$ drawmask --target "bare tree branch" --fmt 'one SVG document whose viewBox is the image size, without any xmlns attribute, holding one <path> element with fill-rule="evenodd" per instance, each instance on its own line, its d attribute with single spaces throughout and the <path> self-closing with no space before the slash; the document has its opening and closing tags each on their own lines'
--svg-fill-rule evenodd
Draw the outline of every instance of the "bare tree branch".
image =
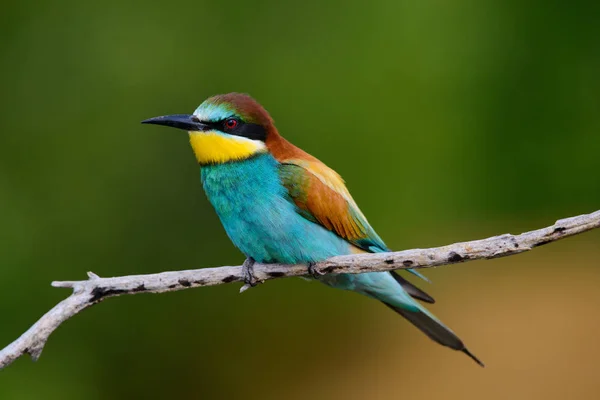
<svg viewBox="0 0 600 400">
<path fill-rule="evenodd" d="M 210 268 L 108 278 L 101 278 L 89 271 L 89 280 L 79 281 L 53 282 L 51 286 L 73 288 L 73 294 L 59 303 L 48 312 L 20 337 L 0 352 L 0 369 L 5 367 L 24 354 L 30 354 L 34 361 L 38 359 L 51 333 L 62 323 L 83 310 L 107 298 L 128 294 L 169 292 L 196 287 L 219 285 L 224 283 L 239 282 L 244 280 L 241 266 L 225 266 L 216 268 Z M 417 249 L 386 253 L 361 254 L 333 257 L 317 264 L 315 268 L 324 273 L 359 273 L 414 268 L 425 268 L 481 259 L 489 259 L 521 253 L 554 241 L 596 228 L 600 227 L 600 210 L 590 214 L 559 220 L 552 226 L 516 235 L 506 234 L 485 239 L 453 244 L 437 248 Z M 260 281 L 284 277 L 303 276 L 309 273 L 306 265 L 254 264 L 254 275 Z"/>
</svg>

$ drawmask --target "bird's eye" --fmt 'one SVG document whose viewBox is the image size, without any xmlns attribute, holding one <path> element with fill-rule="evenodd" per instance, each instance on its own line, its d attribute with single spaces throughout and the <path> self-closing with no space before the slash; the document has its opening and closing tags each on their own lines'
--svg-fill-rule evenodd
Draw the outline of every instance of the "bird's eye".
<svg viewBox="0 0 600 400">
<path fill-rule="evenodd" d="M 234 118 L 230 118 L 226 120 L 225 119 L 224 125 L 226 129 L 230 130 L 235 128 L 238 124 L 238 120 Z"/>
</svg>

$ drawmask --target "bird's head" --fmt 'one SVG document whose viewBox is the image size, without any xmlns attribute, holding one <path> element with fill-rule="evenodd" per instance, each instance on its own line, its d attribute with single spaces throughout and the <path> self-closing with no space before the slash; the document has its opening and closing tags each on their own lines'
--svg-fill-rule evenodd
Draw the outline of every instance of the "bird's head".
<svg viewBox="0 0 600 400">
<path fill-rule="evenodd" d="M 170 115 L 152 118 L 141 122 L 147 124 L 164 125 L 188 131 L 191 145 L 198 161 L 202 165 L 223 163 L 242 160 L 267 151 L 266 142 L 268 135 L 277 135 L 272 119 L 265 109 L 256 101 L 246 94 L 230 93 L 207 98 L 191 115 L 184 114 Z"/>
</svg>

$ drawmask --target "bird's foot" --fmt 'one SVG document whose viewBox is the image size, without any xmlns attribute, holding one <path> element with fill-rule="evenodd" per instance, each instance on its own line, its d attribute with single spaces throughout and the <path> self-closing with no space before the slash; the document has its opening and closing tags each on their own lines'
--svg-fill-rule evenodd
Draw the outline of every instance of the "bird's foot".
<svg viewBox="0 0 600 400">
<path fill-rule="evenodd" d="M 244 277 L 244 281 L 245 283 L 240 290 L 240 294 L 241 293 L 252 287 L 256 286 L 258 284 L 263 282 L 259 280 L 254 276 L 254 269 L 253 267 L 256 262 L 252 257 L 248 257 L 244 262 L 242 266 L 242 273 Z"/>
<path fill-rule="evenodd" d="M 325 275 L 325 273 L 319 270 L 319 269 L 314 262 L 310 262 L 309 264 L 308 262 L 308 271 L 313 278 L 317 279 L 320 277 Z"/>
</svg>

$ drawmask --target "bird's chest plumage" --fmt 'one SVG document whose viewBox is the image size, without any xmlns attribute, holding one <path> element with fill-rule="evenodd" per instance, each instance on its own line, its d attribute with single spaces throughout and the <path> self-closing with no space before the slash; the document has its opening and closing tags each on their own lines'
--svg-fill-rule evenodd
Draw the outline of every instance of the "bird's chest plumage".
<svg viewBox="0 0 600 400">
<path fill-rule="evenodd" d="M 235 245 L 247 256 L 261 262 L 299 263 L 317 261 L 336 255 L 349 253 L 349 244 L 321 226 L 307 220 L 298 213 L 295 205 L 288 199 L 286 190 L 281 183 L 278 170 L 280 164 L 269 154 L 263 154 L 243 161 L 205 166 L 201 169 L 202 181 L 207 197 L 215 209 L 228 235 Z"/>
</svg>

